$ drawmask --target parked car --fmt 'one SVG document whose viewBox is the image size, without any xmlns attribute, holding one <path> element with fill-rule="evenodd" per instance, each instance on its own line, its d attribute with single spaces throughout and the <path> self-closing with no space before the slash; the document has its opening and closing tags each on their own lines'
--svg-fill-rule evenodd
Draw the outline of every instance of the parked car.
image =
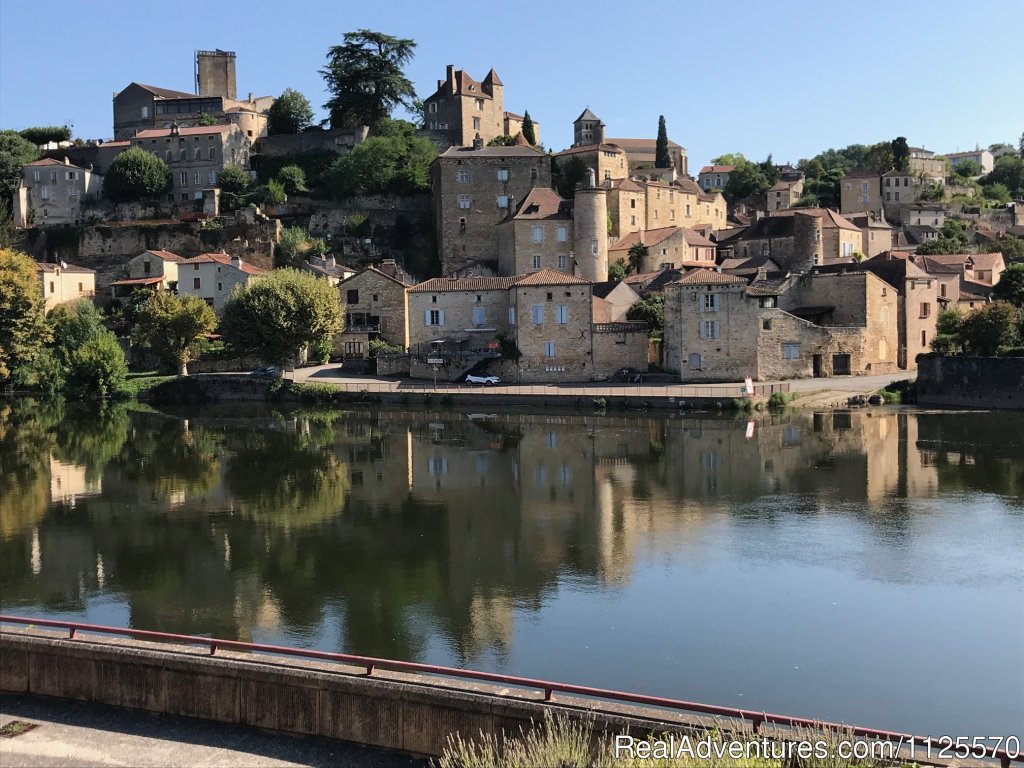
<svg viewBox="0 0 1024 768">
<path fill-rule="evenodd" d="M 468 384 L 475 385 L 492 386 L 500 384 L 500 378 L 496 376 L 487 376 L 467 375 L 464 381 Z"/>
<path fill-rule="evenodd" d="M 275 379 L 280 378 L 281 374 L 280 370 L 275 366 L 268 366 L 252 371 L 249 375 L 254 378 L 267 379 Z"/>
</svg>

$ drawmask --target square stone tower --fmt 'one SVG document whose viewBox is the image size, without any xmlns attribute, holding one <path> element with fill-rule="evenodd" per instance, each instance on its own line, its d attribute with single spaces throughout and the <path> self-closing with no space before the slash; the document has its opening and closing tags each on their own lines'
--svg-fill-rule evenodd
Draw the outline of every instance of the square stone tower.
<svg viewBox="0 0 1024 768">
<path fill-rule="evenodd" d="M 217 49 L 213 51 L 196 51 L 196 91 L 199 96 L 218 96 L 232 100 L 236 100 L 236 53 Z"/>
</svg>

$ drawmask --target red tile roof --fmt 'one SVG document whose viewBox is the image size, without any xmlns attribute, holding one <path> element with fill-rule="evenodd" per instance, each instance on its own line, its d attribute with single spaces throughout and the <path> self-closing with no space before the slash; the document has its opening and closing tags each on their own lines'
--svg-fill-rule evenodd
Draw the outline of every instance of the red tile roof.
<svg viewBox="0 0 1024 768">
<path fill-rule="evenodd" d="M 560 197 L 555 191 L 549 188 L 534 187 L 520 203 L 512 218 L 519 220 L 568 219 L 574 203 Z"/>
<path fill-rule="evenodd" d="M 150 249 L 143 252 L 153 255 L 165 261 L 176 262 L 180 262 L 184 261 L 183 257 L 166 250 Z"/>
<path fill-rule="evenodd" d="M 626 251 L 634 245 L 642 242 L 646 246 L 654 246 L 681 232 L 684 228 L 676 226 L 631 232 L 619 239 L 614 245 L 609 247 L 609 251 Z"/>
<path fill-rule="evenodd" d="M 66 273 L 82 273 L 95 274 L 95 271 L 87 268 L 66 264 L 61 264 L 46 262 L 36 262 L 37 271 L 48 272 L 56 272 L 57 269 L 62 269 Z"/>
<path fill-rule="evenodd" d="M 709 165 L 701 168 L 699 174 L 716 173 L 730 173 L 734 168 L 734 166 L 728 165 Z"/>
<path fill-rule="evenodd" d="M 178 128 L 178 135 L 183 136 L 215 134 L 221 134 L 233 130 L 234 126 L 230 124 L 218 124 L 220 125 L 185 127 Z M 172 135 L 172 129 L 146 129 L 138 132 L 134 138 L 141 139 L 147 139 L 169 137 Z"/>
<path fill-rule="evenodd" d="M 155 276 L 153 277 L 131 278 L 114 281 L 109 285 L 116 286 L 139 285 L 148 285 L 160 283 L 166 279 L 162 276 Z"/>
<path fill-rule="evenodd" d="M 516 277 L 505 276 L 507 277 L 468 277 L 458 278 L 450 277 L 432 278 L 409 288 L 409 292 L 431 292 L 436 293 L 452 291 L 469 291 L 506 290 L 515 283 Z"/>
<path fill-rule="evenodd" d="M 515 285 L 520 286 L 547 285 L 575 285 L 590 284 L 589 280 L 552 269 L 547 268 L 515 279 Z"/>
<path fill-rule="evenodd" d="M 746 285 L 746 281 L 743 278 L 718 272 L 714 270 L 705 268 L 698 268 L 689 272 L 677 281 L 678 284 L 691 285 L 720 285 L 741 284 Z"/>
<path fill-rule="evenodd" d="M 182 260 L 181 264 L 218 263 L 228 266 L 233 266 L 231 256 L 222 252 L 220 253 L 204 253 L 192 258 Z M 242 261 L 241 266 L 241 271 L 251 275 L 262 275 L 267 274 L 267 271 Z"/>
</svg>

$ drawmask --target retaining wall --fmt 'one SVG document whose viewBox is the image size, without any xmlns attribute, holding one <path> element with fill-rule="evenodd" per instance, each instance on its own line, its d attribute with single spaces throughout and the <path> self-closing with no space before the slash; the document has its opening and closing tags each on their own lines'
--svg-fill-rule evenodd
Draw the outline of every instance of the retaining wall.
<svg viewBox="0 0 1024 768">
<path fill-rule="evenodd" d="M 917 398 L 919 404 L 948 406 L 1024 410 L 1024 357 L 991 358 L 927 355 L 920 355 L 918 359 Z"/>
</svg>

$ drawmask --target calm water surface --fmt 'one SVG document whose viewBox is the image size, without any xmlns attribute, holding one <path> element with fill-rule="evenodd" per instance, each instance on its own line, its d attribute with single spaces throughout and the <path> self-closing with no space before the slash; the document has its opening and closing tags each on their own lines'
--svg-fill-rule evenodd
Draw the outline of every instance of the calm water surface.
<svg viewBox="0 0 1024 768">
<path fill-rule="evenodd" d="M 750 437 L 746 420 L 520 413 L 277 411 L 251 406 L 163 413 L 22 403 L 0 402 L 0 597 L 5 612 L 301 646 L 461 666 L 936 735 L 1021 735 L 1024 718 L 1024 414 L 873 411 L 757 417 Z"/>
</svg>

